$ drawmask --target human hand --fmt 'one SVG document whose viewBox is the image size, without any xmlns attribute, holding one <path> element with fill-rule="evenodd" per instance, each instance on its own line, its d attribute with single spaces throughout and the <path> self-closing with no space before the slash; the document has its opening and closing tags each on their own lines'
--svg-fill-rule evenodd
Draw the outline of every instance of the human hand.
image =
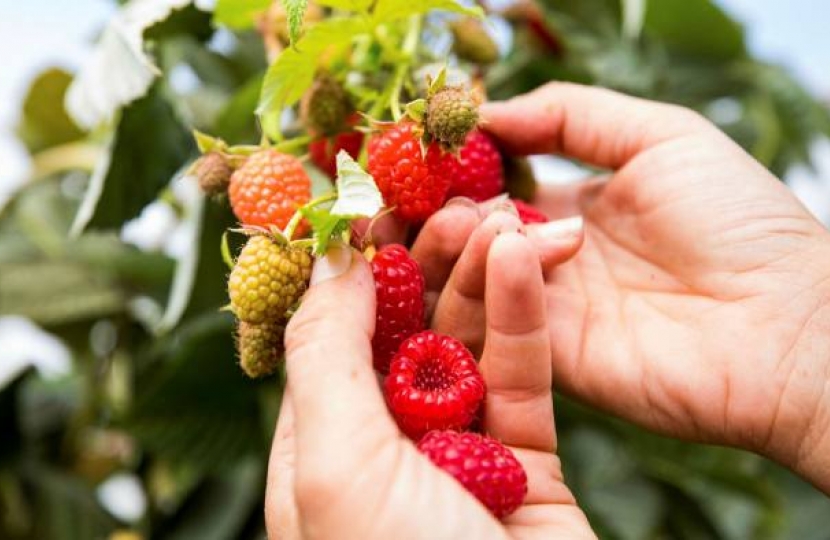
<svg viewBox="0 0 830 540">
<path fill-rule="evenodd" d="M 453 479 L 418 452 L 411 441 L 402 436 L 386 409 L 372 366 L 370 342 L 375 322 L 374 286 L 367 262 L 348 248 L 337 246 L 315 265 L 311 287 L 298 313 L 293 317 L 286 333 L 288 381 L 271 455 L 266 503 L 266 521 L 270 538 L 426 538 L 595 538 L 564 482 L 557 456 L 550 383 L 551 371 L 541 268 L 528 239 L 507 231 L 489 246 L 487 273 L 488 287 L 484 294 L 488 320 L 486 343 L 480 365 L 488 387 L 483 424 L 485 431 L 511 448 L 528 475 L 528 492 L 524 505 L 500 523 Z"/>
<path fill-rule="evenodd" d="M 623 96 L 606 90 L 553 83 L 526 96 L 481 107 L 485 126 L 508 150 L 518 154 L 560 153 L 612 171 L 609 175 L 572 186 L 551 188 L 541 193 L 537 204 L 553 218 L 581 215 L 584 220 L 584 245 L 571 262 L 546 269 L 546 295 L 554 382 L 564 392 L 654 430 L 683 438 L 734 445 L 758 451 L 792 467 L 830 493 L 830 239 L 830 235 L 771 174 L 707 121 L 689 110 Z M 481 345 L 483 278 L 481 269 L 490 238 L 472 232 L 480 217 L 456 205 L 441 211 L 426 224 L 412 251 L 425 269 L 432 296 L 440 295 L 433 319 L 434 329 L 461 337 L 473 348 Z M 579 218 L 550 225 L 554 234 L 539 233 L 539 226 L 529 227 L 528 235 L 548 242 L 537 246 L 542 255 L 570 253 L 581 237 Z"/>
</svg>

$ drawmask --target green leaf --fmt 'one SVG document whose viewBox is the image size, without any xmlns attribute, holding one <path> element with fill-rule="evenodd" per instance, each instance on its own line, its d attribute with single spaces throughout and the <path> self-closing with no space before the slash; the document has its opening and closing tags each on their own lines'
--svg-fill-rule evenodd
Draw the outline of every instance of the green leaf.
<svg viewBox="0 0 830 540">
<path fill-rule="evenodd" d="M 337 9 L 352 11 L 366 11 L 371 5 L 373 0 L 316 0 L 316 4 Z"/>
<path fill-rule="evenodd" d="M 309 29 L 293 48 L 285 50 L 269 68 L 264 80 L 257 113 L 261 116 L 279 115 L 284 107 L 296 103 L 313 82 L 318 60 L 324 51 L 331 47 L 337 49 L 347 46 L 356 35 L 364 33 L 367 29 L 363 21 L 357 18 L 332 18 L 319 23 Z M 279 138 L 279 133 L 274 133 L 275 127 L 263 126 L 267 134 L 273 138 Z"/>
<path fill-rule="evenodd" d="M 72 78 L 70 74 L 60 68 L 51 68 L 41 73 L 31 85 L 23 105 L 21 119 L 17 129 L 17 134 L 32 154 L 44 149 L 73 141 L 82 137 L 83 133 L 68 115 L 63 104 L 66 91 L 70 84 Z"/>
<path fill-rule="evenodd" d="M 434 10 L 453 12 L 471 16 L 482 17 L 484 13 L 482 9 L 477 6 L 469 7 L 461 4 L 453 0 L 424 0 L 420 1 L 406 0 L 378 0 L 373 12 L 373 17 L 376 24 L 385 23 L 415 15 L 424 15 Z"/>
<path fill-rule="evenodd" d="M 330 240 L 334 237 L 342 233 L 349 225 L 349 220 L 337 216 L 333 216 L 329 210 L 314 208 L 303 208 L 301 211 L 304 217 L 310 224 L 313 232 L 314 246 L 314 253 L 318 255 L 322 255 L 326 253 Z"/>
<path fill-rule="evenodd" d="M 645 31 L 679 52 L 719 59 L 726 59 L 739 57 L 745 54 L 743 32 L 739 24 L 732 20 L 711 0 L 661 0 L 648 2 L 645 18 Z"/>
<path fill-rule="evenodd" d="M 308 4 L 308 0 L 283 0 L 283 4 L 287 14 L 287 18 L 290 44 L 294 45 L 299 38 L 305 12 Z"/>
<path fill-rule="evenodd" d="M 376 185 L 372 176 L 362 169 L 354 159 L 344 150 L 340 150 L 336 157 L 337 163 L 337 177 L 336 184 L 338 196 L 331 210 L 332 215 L 348 218 L 367 217 L 373 217 L 383 206 L 382 196 Z"/>
<path fill-rule="evenodd" d="M 252 27 L 257 16 L 266 10 L 271 4 L 272 0 L 218 0 L 214 10 L 214 22 L 224 25 L 236 30 L 242 30 Z"/>
<path fill-rule="evenodd" d="M 180 123 L 169 103 L 164 100 L 159 90 L 155 87 L 148 95 L 132 104 L 124 110 L 116 134 L 109 164 L 105 163 L 95 171 L 72 228 L 72 235 L 78 235 L 88 226 L 103 228 L 119 227 L 125 220 L 137 215 L 143 207 L 156 198 L 160 190 L 167 184 L 195 148 L 191 135 Z"/>
</svg>

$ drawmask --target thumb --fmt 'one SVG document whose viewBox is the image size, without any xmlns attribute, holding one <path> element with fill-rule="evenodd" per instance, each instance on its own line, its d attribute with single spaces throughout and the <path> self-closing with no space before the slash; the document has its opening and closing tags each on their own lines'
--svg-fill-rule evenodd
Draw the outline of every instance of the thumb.
<svg viewBox="0 0 830 540">
<path fill-rule="evenodd" d="M 310 287 L 299 310 L 292 318 L 286 332 L 286 362 L 294 406 L 298 454 L 336 447 L 352 439 L 360 427 L 387 415 L 372 366 L 371 340 L 375 322 L 375 295 L 373 278 L 365 258 L 345 244 L 334 244 L 315 264 Z M 389 427 L 394 428 L 390 418 Z"/>
</svg>

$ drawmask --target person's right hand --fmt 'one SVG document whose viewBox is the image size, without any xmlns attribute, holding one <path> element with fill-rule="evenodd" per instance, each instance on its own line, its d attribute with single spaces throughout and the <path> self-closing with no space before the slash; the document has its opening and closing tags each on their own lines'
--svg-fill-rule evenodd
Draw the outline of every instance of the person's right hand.
<svg viewBox="0 0 830 540">
<path fill-rule="evenodd" d="M 612 171 L 608 176 L 541 194 L 537 203 L 552 217 L 584 216 L 584 246 L 570 262 L 549 269 L 545 277 L 554 385 L 572 396 L 655 430 L 682 438 L 735 445 L 761 452 L 801 472 L 830 493 L 830 235 L 777 179 L 701 116 L 683 108 L 631 98 L 608 91 L 565 84 L 551 84 L 528 95 L 481 107 L 485 128 L 516 154 L 560 153 Z M 480 347 L 484 261 L 493 233 L 488 236 L 475 210 L 456 203 L 428 220 L 412 251 L 425 270 L 433 296 L 440 294 L 432 321 L 437 331 L 463 337 L 472 348 Z M 552 236 L 534 225 L 527 235 L 546 241 L 539 246 L 544 258 L 560 262 L 569 254 L 550 256 L 550 250 L 574 252 L 581 238 L 578 219 L 550 226 L 560 234 Z"/>
</svg>

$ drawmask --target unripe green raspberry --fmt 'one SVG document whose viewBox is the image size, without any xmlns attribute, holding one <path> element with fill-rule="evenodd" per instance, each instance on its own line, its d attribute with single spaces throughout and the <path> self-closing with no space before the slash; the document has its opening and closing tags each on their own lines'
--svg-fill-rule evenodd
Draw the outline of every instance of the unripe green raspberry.
<svg viewBox="0 0 830 540">
<path fill-rule="evenodd" d="M 454 150 L 463 145 L 467 134 L 476 127 L 478 120 L 477 104 L 469 91 L 461 87 L 447 86 L 428 98 L 426 117 L 426 130 L 430 137 L 441 144 L 445 149 Z"/>
<path fill-rule="evenodd" d="M 194 170 L 195 175 L 198 179 L 201 190 L 208 195 L 219 195 L 227 192 L 228 187 L 233 169 L 222 155 L 216 152 L 209 152 L 200 158 L 196 163 Z"/>
<path fill-rule="evenodd" d="M 240 320 L 248 323 L 259 324 L 267 320 L 283 320 L 288 310 L 297 303 L 307 288 L 312 268 L 312 258 L 307 251 L 280 244 L 264 234 L 249 237 L 231 273 L 228 285 L 232 310 Z"/>
<path fill-rule="evenodd" d="M 499 51 L 496 44 L 484 28 L 479 20 L 470 17 L 451 22 L 450 28 L 454 37 L 453 50 L 457 56 L 463 60 L 478 64 L 491 64 L 499 59 Z"/>
<path fill-rule="evenodd" d="M 268 321 L 260 324 L 253 324 L 240 322 L 238 327 L 237 344 L 240 366 L 249 377 L 256 378 L 273 374 L 278 368 L 283 358 L 284 352 L 283 340 L 285 329 L 284 325 Z"/>
<path fill-rule="evenodd" d="M 303 97 L 300 108 L 301 119 L 308 130 L 313 134 L 328 136 L 337 134 L 347 128 L 348 117 L 353 113 L 353 108 L 347 93 L 341 84 L 330 76 L 324 74 L 319 76 Z"/>
</svg>

